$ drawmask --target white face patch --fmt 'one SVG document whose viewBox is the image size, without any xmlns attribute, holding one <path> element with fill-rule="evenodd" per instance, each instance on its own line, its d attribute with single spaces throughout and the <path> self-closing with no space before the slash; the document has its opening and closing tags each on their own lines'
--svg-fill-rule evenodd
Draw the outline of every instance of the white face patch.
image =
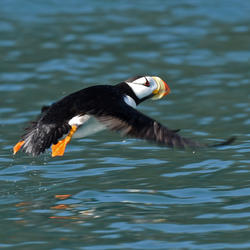
<svg viewBox="0 0 250 250">
<path fill-rule="evenodd" d="M 145 97 L 150 96 L 153 92 L 153 91 L 157 89 L 157 84 L 153 78 L 149 76 L 144 76 L 146 77 L 141 77 L 132 82 L 127 82 L 127 83 L 132 89 L 136 96 L 140 99 L 144 98 Z"/>
</svg>

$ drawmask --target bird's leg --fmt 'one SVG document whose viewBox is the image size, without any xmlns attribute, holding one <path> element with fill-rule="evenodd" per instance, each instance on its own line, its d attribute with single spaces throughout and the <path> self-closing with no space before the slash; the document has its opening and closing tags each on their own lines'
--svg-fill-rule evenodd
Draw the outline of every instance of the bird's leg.
<svg viewBox="0 0 250 250">
<path fill-rule="evenodd" d="M 67 145 L 70 141 L 73 135 L 76 131 L 78 127 L 76 125 L 72 125 L 71 128 L 71 129 L 67 136 L 62 140 L 61 140 L 56 144 L 52 145 L 52 157 L 58 156 L 62 156 L 64 153 Z"/>
<path fill-rule="evenodd" d="M 19 141 L 13 148 L 13 153 L 14 155 L 20 150 L 23 145 L 25 141 Z"/>
</svg>

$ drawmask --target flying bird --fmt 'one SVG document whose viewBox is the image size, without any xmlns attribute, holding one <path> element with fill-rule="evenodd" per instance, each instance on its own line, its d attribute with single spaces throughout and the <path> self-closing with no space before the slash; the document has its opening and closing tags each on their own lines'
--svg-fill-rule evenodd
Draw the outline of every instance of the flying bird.
<svg viewBox="0 0 250 250">
<path fill-rule="evenodd" d="M 116 85 L 98 85 L 89 87 L 73 93 L 64 97 L 51 105 L 42 107 L 40 116 L 28 126 L 20 140 L 13 148 L 13 154 L 15 154 L 22 148 L 24 152 L 36 156 L 42 153 L 48 148 L 52 148 L 52 157 L 64 155 L 65 150 L 67 145 L 73 137 L 85 137 L 91 134 L 107 129 L 118 132 L 125 136 L 148 140 L 162 146 L 184 148 L 188 147 L 195 148 L 209 146 L 178 135 L 179 130 L 172 130 L 161 124 L 157 121 L 135 109 L 140 103 L 148 99 L 158 100 L 170 93 L 170 89 L 166 82 L 156 76 L 138 76 L 128 79 Z M 210 146 L 220 146 L 232 143 L 233 137 L 222 143 Z"/>
</svg>

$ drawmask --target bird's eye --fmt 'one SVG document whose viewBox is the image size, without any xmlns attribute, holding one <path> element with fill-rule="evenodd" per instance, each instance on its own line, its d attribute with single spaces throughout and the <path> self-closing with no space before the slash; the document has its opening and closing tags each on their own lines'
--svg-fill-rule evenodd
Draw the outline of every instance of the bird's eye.
<svg viewBox="0 0 250 250">
<path fill-rule="evenodd" d="M 150 87 L 150 84 L 148 80 L 146 78 L 146 84 L 145 82 L 144 86 Z"/>
</svg>

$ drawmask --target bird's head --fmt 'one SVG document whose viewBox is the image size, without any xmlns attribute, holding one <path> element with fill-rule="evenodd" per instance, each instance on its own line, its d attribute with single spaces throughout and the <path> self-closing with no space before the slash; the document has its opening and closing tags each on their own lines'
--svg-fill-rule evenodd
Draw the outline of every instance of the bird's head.
<svg viewBox="0 0 250 250">
<path fill-rule="evenodd" d="M 140 102 L 146 99 L 150 98 L 154 100 L 160 99 L 166 95 L 170 93 L 170 89 L 166 82 L 164 81 L 160 78 L 156 76 L 136 76 L 125 81 L 130 87 L 134 93 L 136 97 L 140 100 Z"/>
</svg>

